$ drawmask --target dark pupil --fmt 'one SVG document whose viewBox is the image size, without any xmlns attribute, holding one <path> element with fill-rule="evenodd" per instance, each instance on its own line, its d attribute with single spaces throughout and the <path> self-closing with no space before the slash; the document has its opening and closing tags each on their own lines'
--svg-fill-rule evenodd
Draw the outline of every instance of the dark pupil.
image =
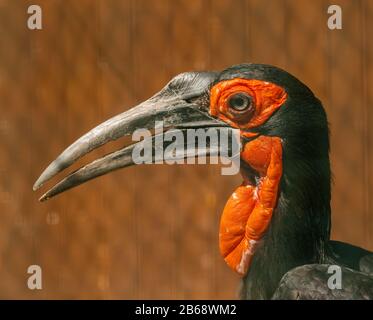
<svg viewBox="0 0 373 320">
<path fill-rule="evenodd" d="M 249 97 L 245 95 L 241 94 L 236 94 L 229 99 L 229 106 L 239 111 L 245 110 L 249 105 Z"/>
</svg>

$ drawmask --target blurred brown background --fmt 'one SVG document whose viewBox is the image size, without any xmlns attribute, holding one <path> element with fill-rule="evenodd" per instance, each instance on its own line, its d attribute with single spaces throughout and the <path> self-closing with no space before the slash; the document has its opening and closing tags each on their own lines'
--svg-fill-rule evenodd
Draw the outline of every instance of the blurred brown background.
<svg viewBox="0 0 373 320">
<path fill-rule="evenodd" d="M 259 62 L 277 65 L 294 74 L 310 86 L 324 104 L 331 124 L 332 160 L 334 176 L 333 199 L 333 237 L 373 250 L 373 211 L 371 197 L 373 189 L 373 173 L 371 168 L 373 139 L 372 87 L 373 73 L 372 59 L 373 1 L 247 0 L 39 0 L 31 1 L 0 0 L 0 298 L 236 298 L 239 278 L 226 266 L 218 251 L 218 228 L 220 214 L 227 198 L 240 181 L 239 177 L 221 176 L 219 166 L 150 166 L 134 167 L 97 179 L 41 205 L 37 200 L 40 194 L 32 193 L 32 185 L 43 169 L 70 143 L 97 124 L 147 98 L 162 87 L 173 76 L 184 71 L 207 69 L 222 69 L 241 62 Z M 40 4 L 43 11 L 43 31 L 27 30 L 27 7 L 31 4 Z M 330 31 L 327 27 L 327 9 L 330 4 L 340 4 L 343 10 L 343 30 Z M 27 266 L 39 264 L 43 271 L 43 291 L 32 291 L 27 288 Z M 88 157 L 85 162 L 108 151 L 101 150 Z"/>
</svg>

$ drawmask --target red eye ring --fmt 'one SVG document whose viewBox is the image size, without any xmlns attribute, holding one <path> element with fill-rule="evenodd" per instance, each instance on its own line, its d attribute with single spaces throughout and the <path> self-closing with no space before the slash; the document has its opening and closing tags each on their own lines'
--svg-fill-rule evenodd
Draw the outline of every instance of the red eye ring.
<svg viewBox="0 0 373 320">
<path fill-rule="evenodd" d="M 234 78 L 236 79 L 224 80 L 219 82 L 210 88 L 210 107 L 209 111 L 210 115 L 218 118 L 235 128 L 248 129 L 256 127 L 264 123 L 278 109 L 284 104 L 288 96 L 286 91 L 281 87 L 273 83 L 252 79 Z M 252 108 L 249 108 L 242 112 L 230 108 L 227 102 L 229 97 L 239 92 L 243 92 L 251 96 L 253 100 L 252 104 Z"/>
</svg>

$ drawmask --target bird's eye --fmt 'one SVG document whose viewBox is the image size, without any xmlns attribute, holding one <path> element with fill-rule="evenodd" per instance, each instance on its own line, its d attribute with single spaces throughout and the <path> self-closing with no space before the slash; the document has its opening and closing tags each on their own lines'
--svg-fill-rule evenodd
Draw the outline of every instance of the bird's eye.
<svg viewBox="0 0 373 320">
<path fill-rule="evenodd" d="M 233 94 L 228 98 L 227 103 L 229 107 L 230 108 L 236 111 L 241 112 L 245 111 L 252 107 L 252 97 L 246 93 L 242 92 L 237 93 Z"/>
</svg>

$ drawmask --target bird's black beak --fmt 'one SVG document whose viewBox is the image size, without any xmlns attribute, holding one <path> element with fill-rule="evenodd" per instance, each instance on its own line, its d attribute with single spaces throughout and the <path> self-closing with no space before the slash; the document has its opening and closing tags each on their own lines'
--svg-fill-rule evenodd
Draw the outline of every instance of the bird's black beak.
<svg viewBox="0 0 373 320">
<path fill-rule="evenodd" d="M 152 130 L 156 121 L 162 121 L 164 129 L 170 130 L 175 129 L 187 130 L 188 128 L 227 127 L 225 123 L 210 116 L 208 112 L 208 99 L 210 86 L 216 79 L 218 74 L 214 72 L 191 72 L 181 74 L 172 80 L 158 93 L 148 100 L 131 109 L 112 118 L 99 125 L 81 137 L 60 154 L 43 172 L 34 185 L 33 189 L 37 190 L 47 181 L 72 164 L 78 159 L 95 149 L 109 142 L 131 134 L 137 129 L 142 128 Z M 105 174 L 117 169 L 127 167 L 135 164 L 132 153 L 135 146 L 145 142 L 142 141 L 107 155 L 77 170 L 69 175 L 42 196 L 40 200 L 46 200 L 62 192 L 94 178 Z M 213 148 L 209 147 L 204 150 L 197 150 L 198 154 L 210 155 L 214 153 Z M 185 145 L 186 149 L 196 147 Z M 164 154 L 164 160 L 171 155 Z M 186 158 L 189 153 L 187 151 L 183 157 Z M 153 149 L 158 147 L 153 143 Z M 150 137 L 153 141 L 156 136 Z"/>
</svg>

